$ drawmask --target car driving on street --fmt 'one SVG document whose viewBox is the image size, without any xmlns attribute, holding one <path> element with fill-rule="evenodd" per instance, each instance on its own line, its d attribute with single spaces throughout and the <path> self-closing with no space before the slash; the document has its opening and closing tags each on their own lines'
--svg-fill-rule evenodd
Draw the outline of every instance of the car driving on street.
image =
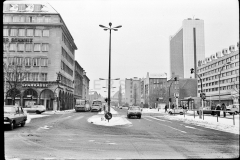
<svg viewBox="0 0 240 160">
<path fill-rule="evenodd" d="M 4 125 L 8 125 L 10 130 L 13 130 L 15 126 L 21 125 L 22 127 L 25 126 L 25 123 L 27 119 L 27 115 L 24 111 L 22 107 L 17 105 L 4 105 Z"/>
<path fill-rule="evenodd" d="M 42 113 L 46 111 L 46 107 L 43 105 L 30 105 L 32 106 L 27 106 L 23 108 L 26 112 L 31 113 L 41 114 Z"/>
<path fill-rule="evenodd" d="M 168 113 L 171 114 L 178 114 L 182 115 L 184 110 L 182 109 L 184 108 L 177 108 L 175 109 L 169 109 Z"/>
<path fill-rule="evenodd" d="M 127 117 L 130 118 L 132 116 L 137 116 L 140 120 L 142 113 L 142 111 L 140 107 L 138 106 L 130 106 L 128 109 L 127 113 Z"/>
</svg>

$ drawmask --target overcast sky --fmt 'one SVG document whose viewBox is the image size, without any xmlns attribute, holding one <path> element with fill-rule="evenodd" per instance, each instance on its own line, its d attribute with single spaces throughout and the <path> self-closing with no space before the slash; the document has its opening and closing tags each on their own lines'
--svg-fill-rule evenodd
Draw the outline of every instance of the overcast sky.
<svg viewBox="0 0 240 160">
<path fill-rule="evenodd" d="M 46 2 L 51 4 L 54 9 L 60 14 L 73 37 L 78 49 L 75 53 L 75 58 L 78 62 L 85 70 L 90 80 L 90 89 L 94 89 L 103 94 L 103 90 L 98 90 L 105 85 L 105 82 L 98 82 L 98 78 L 108 78 L 109 42 L 109 31 L 105 31 L 98 26 L 101 24 L 107 26 L 111 21 L 113 26 L 123 25 L 117 32 L 112 31 L 112 54 L 111 77 L 122 79 L 136 77 L 142 78 L 146 76 L 147 72 L 154 73 L 167 73 L 168 77 L 170 68 L 169 61 L 169 36 L 174 34 L 181 28 L 183 20 L 189 18 L 198 18 L 204 20 L 205 42 L 205 56 L 207 57 L 232 45 L 236 45 L 239 40 L 239 7 L 238 0 L 59 0 L 50 0 Z M 119 83 L 117 80 L 113 85 L 119 87 Z"/>
</svg>

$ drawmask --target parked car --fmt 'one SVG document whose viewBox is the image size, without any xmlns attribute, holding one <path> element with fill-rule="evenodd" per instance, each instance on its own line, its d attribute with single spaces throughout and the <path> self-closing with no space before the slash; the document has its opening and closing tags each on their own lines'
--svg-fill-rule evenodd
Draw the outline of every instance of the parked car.
<svg viewBox="0 0 240 160">
<path fill-rule="evenodd" d="M 216 113 L 216 112 L 211 110 L 211 107 L 203 107 L 203 115 L 204 114 L 211 114 L 215 115 Z M 199 114 L 199 110 L 197 110 L 197 114 Z M 202 112 L 202 109 L 200 109 L 201 110 Z"/>
<path fill-rule="evenodd" d="M 225 110 L 229 111 L 231 112 L 227 112 L 231 115 L 234 114 L 239 114 L 239 104 L 235 104 L 227 106 L 227 109 Z"/>
<path fill-rule="evenodd" d="M 130 106 L 128 109 L 127 113 L 127 117 L 130 118 L 132 116 L 137 116 L 140 120 L 142 113 L 142 108 L 141 110 L 140 106 Z"/>
<path fill-rule="evenodd" d="M 119 106 L 119 109 L 122 109 L 122 106 Z"/>
<path fill-rule="evenodd" d="M 184 108 L 177 108 L 175 109 L 169 109 L 168 112 L 170 114 L 178 114 L 182 115 L 184 110 L 182 109 Z"/>
<path fill-rule="evenodd" d="M 22 107 L 17 105 L 4 105 L 4 125 L 8 125 L 11 131 L 12 130 L 17 126 L 20 125 L 23 126 L 21 127 L 25 126 L 25 123 L 27 119 L 27 115 L 24 111 Z"/>
<path fill-rule="evenodd" d="M 41 114 L 42 113 L 46 111 L 46 107 L 43 105 L 30 105 L 32 106 L 27 106 L 23 108 L 26 112 L 31 113 Z"/>
</svg>

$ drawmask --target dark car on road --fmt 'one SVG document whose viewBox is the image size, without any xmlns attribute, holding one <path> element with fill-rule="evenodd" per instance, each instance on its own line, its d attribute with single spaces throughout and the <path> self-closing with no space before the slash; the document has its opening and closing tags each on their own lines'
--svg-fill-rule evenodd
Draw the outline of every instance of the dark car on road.
<svg viewBox="0 0 240 160">
<path fill-rule="evenodd" d="M 21 125 L 22 127 L 25 126 L 25 123 L 27 119 L 27 115 L 24 111 L 22 107 L 17 105 L 4 105 L 4 125 L 8 125 L 10 130 L 13 130 L 16 126 Z"/>
<path fill-rule="evenodd" d="M 203 114 L 211 114 L 215 115 L 216 113 L 216 111 L 211 110 L 211 107 L 203 107 Z M 197 109 L 197 114 L 199 114 L 199 109 L 198 111 Z M 200 109 L 201 113 L 202 111 L 202 109 Z"/>
</svg>

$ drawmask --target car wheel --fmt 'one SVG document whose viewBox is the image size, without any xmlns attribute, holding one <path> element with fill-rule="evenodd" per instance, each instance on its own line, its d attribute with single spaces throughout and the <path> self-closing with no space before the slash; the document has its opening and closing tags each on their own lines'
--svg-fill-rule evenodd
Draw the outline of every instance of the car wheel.
<svg viewBox="0 0 240 160">
<path fill-rule="evenodd" d="M 230 115 L 234 114 L 230 112 L 229 112 Z"/>
<path fill-rule="evenodd" d="M 128 116 L 127 114 L 127 118 L 130 118 L 129 114 Z"/>
<path fill-rule="evenodd" d="M 141 115 L 137 117 L 139 118 L 140 119 L 141 119 Z"/>
<path fill-rule="evenodd" d="M 25 121 L 21 123 L 21 127 L 24 127 L 25 125 Z"/>
<path fill-rule="evenodd" d="M 15 122 L 14 121 L 10 123 L 10 130 L 13 130 L 15 126 Z"/>
<path fill-rule="evenodd" d="M 36 113 L 37 114 L 41 114 L 41 112 L 37 110 Z"/>
<path fill-rule="evenodd" d="M 171 111 L 167 113 L 171 114 L 169 115 L 172 115 L 172 112 Z"/>
</svg>

